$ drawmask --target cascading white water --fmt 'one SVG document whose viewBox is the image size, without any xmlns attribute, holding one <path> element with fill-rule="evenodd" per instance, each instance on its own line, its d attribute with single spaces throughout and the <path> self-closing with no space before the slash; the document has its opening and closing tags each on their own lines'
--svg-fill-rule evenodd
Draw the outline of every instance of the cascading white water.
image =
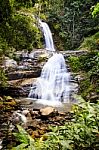
<svg viewBox="0 0 99 150">
<path fill-rule="evenodd" d="M 45 46 L 46 50 L 53 51 L 55 51 L 54 45 L 53 41 L 52 34 L 49 27 L 47 23 L 43 22 L 39 19 L 39 22 L 40 26 L 42 29 L 45 39 Z"/>
<path fill-rule="evenodd" d="M 68 73 L 66 67 L 64 58 L 62 54 L 56 54 L 58 53 L 54 54 L 53 55 L 47 62 L 44 66 L 42 70 L 41 75 L 37 80 L 37 82 L 33 85 L 29 94 L 29 97 L 32 98 L 42 99 L 54 101 L 60 101 L 67 102 L 69 101 L 70 91 L 70 87 L 69 83 L 70 79 L 70 73 Z"/>
<path fill-rule="evenodd" d="M 65 63 L 65 60 L 62 54 L 54 52 L 52 58 L 51 56 L 43 67 L 41 74 L 41 75 L 37 80 L 32 86 L 29 94 L 29 98 L 41 99 L 43 104 L 45 103 L 44 100 L 48 100 L 47 102 L 48 105 L 48 101 L 52 104 L 54 100 L 55 104 L 58 102 L 69 102 L 70 98 L 70 74 L 67 70 Z M 48 48 L 51 52 L 55 51 L 53 41 L 51 34 L 51 32 L 47 24 L 39 20 L 39 22 L 43 28 L 45 36 L 46 48 L 47 50 Z M 49 41 L 47 40 L 50 39 Z"/>
</svg>

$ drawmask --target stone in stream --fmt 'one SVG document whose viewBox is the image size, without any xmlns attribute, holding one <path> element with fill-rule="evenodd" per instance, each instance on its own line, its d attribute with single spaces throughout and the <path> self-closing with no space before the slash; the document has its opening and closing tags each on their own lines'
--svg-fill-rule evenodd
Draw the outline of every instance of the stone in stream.
<svg viewBox="0 0 99 150">
<path fill-rule="evenodd" d="M 17 124 L 21 122 L 21 123 L 26 124 L 27 123 L 27 119 L 25 115 L 18 111 L 15 111 L 12 116 L 12 120 L 14 124 Z"/>
<path fill-rule="evenodd" d="M 29 110 L 27 109 L 25 110 L 24 111 L 23 109 L 22 114 L 26 116 L 28 113 L 29 115 Z"/>
<path fill-rule="evenodd" d="M 47 107 L 40 109 L 40 112 L 42 116 L 47 116 L 54 115 L 57 111 L 56 112 L 55 108 L 51 107 Z"/>
</svg>

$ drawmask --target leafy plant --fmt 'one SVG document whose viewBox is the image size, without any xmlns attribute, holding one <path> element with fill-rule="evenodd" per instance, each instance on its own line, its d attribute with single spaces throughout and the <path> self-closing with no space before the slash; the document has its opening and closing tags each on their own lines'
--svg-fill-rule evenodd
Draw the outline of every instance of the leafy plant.
<svg viewBox="0 0 99 150">
<path fill-rule="evenodd" d="M 35 150 L 34 147 L 34 141 L 31 137 L 30 135 L 29 137 L 29 135 L 21 126 L 17 125 L 17 127 L 19 131 L 19 133 L 13 133 L 15 137 L 16 135 L 16 138 L 22 143 L 16 147 L 12 148 L 12 150 L 20 150 L 18 149 L 23 150 Z"/>
<path fill-rule="evenodd" d="M 83 49 L 93 51 L 94 50 L 98 50 L 99 46 L 99 32 L 96 33 L 92 36 L 90 36 L 84 39 L 84 40 L 80 46 L 79 49 Z"/>
<path fill-rule="evenodd" d="M 36 150 L 80 150 L 78 149 L 86 150 L 90 149 L 93 150 L 97 150 L 99 147 L 99 107 L 99 101 L 97 104 L 86 102 L 80 97 L 77 98 L 80 99 L 81 102 L 78 103 L 73 106 L 73 109 L 71 113 L 75 114 L 74 115 L 73 119 L 69 122 L 66 122 L 64 126 L 62 126 L 50 127 L 51 132 L 47 133 L 37 140 L 33 140 L 32 145 L 31 144 L 30 147 L 31 149 L 31 146 L 35 146 L 33 148 Z M 20 127 L 18 127 L 20 132 L 21 132 L 21 136 L 20 137 L 20 133 L 15 134 L 23 144 L 22 144 L 20 146 L 26 147 L 25 146 L 27 145 L 23 145 L 31 143 L 28 141 L 31 140 L 30 136 L 28 136 L 26 132 Z M 15 150 L 18 150 L 16 149 L 20 147 L 18 146 L 17 146 Z M 27 149 L 27 147 L 22 149 Z M 47 138 L 44 138 L 45 137 Z"/>
<path fill-rule="evenodd" d="M 91 8 L 92 10 L 93 8 L 92 15 L 93 17 L 97 17 L 99 14 L 99 1 L 96 5 Z"/>
<path fill-rule="evenodd" d="M 74 119 L 73 118 L 72 122 L 67 123 L 63 126 L 59 127 L 58 126 L 56 131 L 52 129 L 52 132 L 47 135 L 49 135 L 47 141 L 55 146 L 55 144 L 58 148 L 56 149 L 68 149 L 72 150 L 77 149 L 77 150 L 82 149 L 89 149 L 93 147 L 93 149 L 97 149 L 99 145 L 98 146 L 98 142 L 99 140 L 97 134 L 98 136 L 99 130 L 98 132 L 99 125 L 98 120 L 99 122 L 99 114 L 98 116 L 99 110 L 99 103 L 97 104 L 91 104 L 88 102 L 82 102 L 78 105 L 76 105 L 73 107 Z"/>
<path fill-rule="evenodd" d="M 97 51 L 90 51 L 92 52 L 88 52 L 86 55 L 82 55 L 78 57 L 74 56 L 70 56 L 69 59 L 69 63 L 72 71 L 77 72 L 81 74 L 83 78 L 79 82 L 79 91 L 83 98 L 87 100 L 90 100 L 91 99 L 91 95 L 93 95 L 90 93 L 94 93 L 95 96 L 98 97 L 99 91 L 99 52 Z"/>
<path fill-rule="evenodd" d="M 81 67 L 81 63 L 79 59 L 79 57 L 74 56 L 70 56 L 69 59 L 69 63 L 72 70 L 72 71 L 77 72 L 79 71 Z"/>
<path fill-rule="evenodd" d="M 94 27 L 98 26 L 99 22 L 98 16 L 97 18 L 92 18 L 90 10 L 91 7 L 97 3 L 96 1 L 92 0 L 82 0 L 84 1 L 74 0 L 67 1 L 59 0 L 54 0 L 52 4 L 49 0 L 50 6 L 50 10 L 49 8 L 47 12 L 48 16 L 48 21 L 50 25 L 51 29 L 54 33 L 53 35 L 54 37 L 55 43 L 58 49 L 61 50 L 72 50 L 78 48 L 82 42 L 85 37 L 88 37 L 98 32 L 98 28 L 97 30 L 94 30 Z M 58 42 L 61 41 L 60 43 Z"/>
</svg>

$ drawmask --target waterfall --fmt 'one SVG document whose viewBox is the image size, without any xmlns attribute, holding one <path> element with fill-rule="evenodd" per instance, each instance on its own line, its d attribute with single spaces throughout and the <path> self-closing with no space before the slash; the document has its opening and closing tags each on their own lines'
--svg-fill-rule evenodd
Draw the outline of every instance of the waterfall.
<svg viewBox="0 0 99 150">
<path fill-rule="evenodd" d="M 41 74 L 41 75 L 37 80 L 32 86 L 29 94 L 29 98 L 40 99 L 43 104 L 44 104 L 44 100 L 48 100 L 51 103 L 55 102 L 55 105 L 58 102 L 69 102 L 70 98 L 70 79 L 70 74 L 67 69 L 66 66 L 64 56 L 60 53 L 53 52 L 53 56 L 50 57 L 43 67 Z M 51 32 L 48 26 L 45 22 L 41 22 L 40 20 L 40 23 L 43 28 L 44 35 L 45 37 L 46 49 L 48 49 L 52 52 L 53 51 L 55 51 L 52 37 Z M 48 102 L 47 103 L 48 105 Z"/>
<path fill-rule="evenodd" d="M 44 35 L 45 39 L 45 46 L 46 50 L 51 51 L 55 51 L 54 45 L 53 41 L 52 34 L 49 27 L 47 23 L 43 22 L 39 19 L 39 23 Z"/>
<path fill-rule="evenodd" d="M 54 55 L 50 58 L 49 59 L 43 67 L 41 74 L 41 75 L 37 80 L 35 84 L 31 87 L 31 91 L 30 91 L 29 96 L 30 98 L 45 99 L 43 100 L 58 101 L 69 102 L 70 91 L 70 87 L 69 83 L 70 79 L 70 73 L 68 72 L 67 71 L 64 58 L 62 54 L 58 53 L 60 54 L 55 53 L 57 54 L 52 54 Z"/>
</svg>

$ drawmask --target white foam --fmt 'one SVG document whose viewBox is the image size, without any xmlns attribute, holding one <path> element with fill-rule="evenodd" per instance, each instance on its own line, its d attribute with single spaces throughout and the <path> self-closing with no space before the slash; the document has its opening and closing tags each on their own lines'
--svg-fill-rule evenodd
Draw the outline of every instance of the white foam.
<svg viewBox="0 0 99 150">
<path fill-rule="evenodd" d="M 53 100 L 53 101 L 41 99 L 39 99 L 35 102 L 38 104 L 40 104 L 48 106 L 59 107 L 59 106 L 62 107 L 62 102 Z"/>
<path fill-rule="evenodd" d="M 29 95 L 30 98 L 43 99 L 49 100 L 51 101 L 55 100 L 56 101 L 60 101 L 67 102 L 69 101 L 70 93 L 70 75 L 69 71 L 68 73 L 65 65 L 65 61 L 64 58 L 62 54 L 54 54 L 46 63 L 43 68 L 41 74 L 41 76 L 39 77 L 31 88 Z"/>
</svg>

